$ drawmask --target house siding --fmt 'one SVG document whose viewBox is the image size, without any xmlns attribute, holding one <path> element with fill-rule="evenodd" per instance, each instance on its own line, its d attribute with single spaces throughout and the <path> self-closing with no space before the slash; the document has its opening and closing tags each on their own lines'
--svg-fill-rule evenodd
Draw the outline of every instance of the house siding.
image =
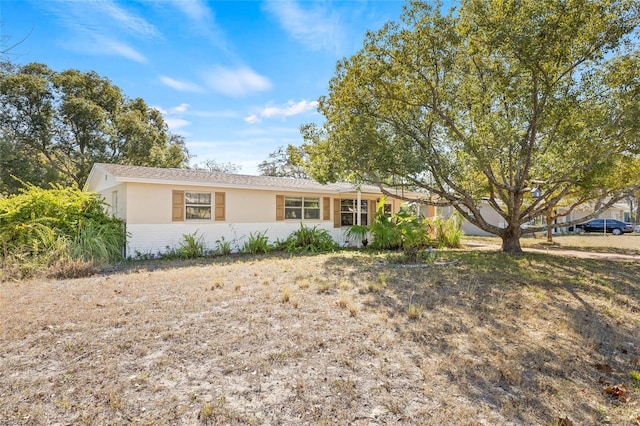
<svg viewBox="0 0 640 426">
<path fill-rule="evenodd" d="M 301 227 L 301 222 L 308 226 L 327 230 L 336 242 L 342 245 L 347 243 L 344 235 L 347 228 L 340 226 L 340 199 L 357 199 L 357 191 L 344 188 L 350 184 L 321 185 L 316 182 L 292 179 L 221 174 L 172 169 L 163 169 L 102 164 L 95 165 L 85 186 L 85 190 L 97 191 L 104 199 L 107 211 L 112 212 L 113 192 L 117 191 L 118 212 L 114 212 L 126 222 L 128 234 L 127 255 L 132 257 L 164 253 L 181 245 L 185 235 L 197 234 L 202 237 L 207 249 L 215 250 L 217 241 L 223 238 L 231 243 L 233 251 L 241 249 L 251 233 L 266 232 L 270 242 L 285 239 Z M 211 219 L 189 220 L 175 214 L 174 208 L 181 203 L 175 203 L 174 195 L 188 192 L 211 193 Z M 319 198 L 321 203 L 319 219 L 285 219 L 282 213 L 279 218 L 277 204 L 277 200 L 284 201 L 285 197 Z M 371 221 L 375 205 L 381 196 L 374 187 L 360 187 L 363 191 L 361 200 L 369 200 L 368 216 Z M 389 198 L 396 213 L 402 202 Z M 336 214 L 334 203 L 339 208 Z"/>
<path fill-rule="evenodd" d="M 144 224 L 128 224 L 127 230 L 130 236 L 127 243 L 127 255 L 131 257 L 138 257 L 144 255 L 158 255 L 179 247 L 183 241 L 183 235 L 197 233 L 197 236 L 201 236 L 207 250 L 215 250 L 217 241 L 222 239 L 231 242 L 232 251 L 238 251 L 248 239 L 250 233 L 268 232 L 269 241 L 273 242 L 277 239 L 283 240 L 300 228 L 300 223 L 284 222 L 276 223 L 210 223 L 206 224 L 202 223 Z M 327 222 L 316 226 L 320 229 L 326 229 L 335 241 L 342 245 L 346 244 L 345 229 L 334 229 L 331 223 Z"/>
</svg>

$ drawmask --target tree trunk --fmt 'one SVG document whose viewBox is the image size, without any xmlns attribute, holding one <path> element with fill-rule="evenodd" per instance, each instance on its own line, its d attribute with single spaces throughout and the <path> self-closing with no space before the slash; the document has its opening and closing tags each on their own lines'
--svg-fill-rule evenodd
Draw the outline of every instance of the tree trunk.
<svg viewBox="0 0 640 426">
<path fill-rule="evenodd" d="M 552 228 L 551 226 L 553 222 L 553 219 L 550 213 L 548 213 L 546 214 L 547 234 L 547 241 L 548 243 L 552 243 L 553 241 L 552 232 Z"/>
<path fill-rule="evenodd" d="M 517 229 L 511 229 L 507 228 L 501 236 L 502 240 L 502 251 L 506 253 L 511 253 L 513 254 L 522 253 L 522 249 L 520 243 L 521 232 L 519 228 Z"/>
</svg>

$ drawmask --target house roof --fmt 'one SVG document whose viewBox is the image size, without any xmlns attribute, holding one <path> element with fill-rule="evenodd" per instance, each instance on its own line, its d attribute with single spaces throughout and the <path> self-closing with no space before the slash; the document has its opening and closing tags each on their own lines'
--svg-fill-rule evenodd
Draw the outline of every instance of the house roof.
<svg viewBox="0 0 640 426">
<path fill-rule="evenodd" d="M 96 163 L 93 167 L 87 182 L 91 181 L 96 172 L 100 172 L 113 176 L 117 182 L 127 182 L 152 183 L 227 187 L 253 189 L 272 189 L 285 191 L 339 193 L 344 192 L 355 192 L 359 188 L 361 192 L 380 194 L 380 189 L 373 185 L 362 185 L 358 187 L 352 183 L 341 182 L 322 184 L 312 180 L 281 177 L 245 175 L 183 169 L 148 167 L 100 163 Z"/>
</svg>

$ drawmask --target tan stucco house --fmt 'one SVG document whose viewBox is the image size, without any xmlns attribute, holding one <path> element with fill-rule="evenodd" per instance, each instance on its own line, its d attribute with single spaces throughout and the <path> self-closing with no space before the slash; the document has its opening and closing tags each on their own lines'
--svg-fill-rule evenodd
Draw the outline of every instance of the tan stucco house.
<svg viewBox="0 0 640 426">
<path fill-rule="evenodd" d="M 368 224 L 382 195 L 379 187 L 366 185 L 355 186 L 348 183 L 321 184 L 311 180 L 263 176 L 255 176 L 180 169 L 172 169 L 97 163 L 93 167 L 83 190 L 100 193 L 112 214 L 124 220 L 129 236 L 127 243 L 127 256 L 163 253 L 180 245 L 183 235 L 197 233 L 203 237 L 208 248 L 214 248 L 215 241 L 224 237 L 236 250 L 243 245 L 250 233 L 266 232 L 270 240 L 285 239 L 303 223 L 307 226 L 316 226 L 328 230 L 336 242 L 346 245 L 345 230 L 353 224 Z M 398 212 L 402 200 L 387 196 L 385 211 Z"/>
</svg>

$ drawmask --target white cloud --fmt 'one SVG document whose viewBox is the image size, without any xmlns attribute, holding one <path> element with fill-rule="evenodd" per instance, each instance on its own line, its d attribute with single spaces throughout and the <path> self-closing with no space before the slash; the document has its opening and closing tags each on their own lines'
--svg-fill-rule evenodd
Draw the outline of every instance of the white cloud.
<svg viewBox="0 0 640 426">
<path fill-rule="evenodd" d="M 97 55 L 101 54 L 118 56 L 142 63 L 147 61 L 146 57 L 129 43 L 122 40 L 128 35 L 136 37 L 157 38 L 162 37 L 157 29 L 143 18 L 117 5 L 112 0 L 83 2 L 76 1 L 66 2 L 43 2 L 39 4 L 56 17 L 61 26 L 71 31 L 61 43 L 68 49 L 86 54 Z"/>
<path fill-rule="evenodd" d="M 186 92 L 190 92 L 199 93 L 203 91 L 203 88 L 197 84 L 190 82 L 177 80 L 167 76 L 160 76 L 160 81 L 167 86 L 179 91 Z"/>
<path fill-rule="evenodd" d="M 191 20 L 195 22 L 207 22 L 213 20 L 213 15 L 206 3 L 200 0 L 189 0 L 175 1 L 170 2 Z"/>
<path fill-rule="evenodd" d="M 328 10 L 323 3 L 305 2 L 306 10 L 297 1 L 291 0 L 282 1 L 278 0 L 269 0 L 264 3 L 264 8 L 276 18 L 283 29 L 289 33 L 292 37 L 311 49 L 335 51 L 339 50 L 341 41 L 344 37 L 344 27 L 337 13 Z"/>
<path fill-rule="evenodd" d="M 261 122 L 260 118 L 258 118 L 258 116 L 254 114 L 251 114 L 244 119 L 244 121 L 250 124 L 255 124 Z"/>
<path fill-rule="evenodd" d="M 180 105 L 170 108 L 170 113 L 174 114 L 178 114 L 186 112 L 189 109 L 190 105 L 186 103 L 181 103 Z"/>
<path fill-rule="evenodd" d="M 205 0 L 173 0 L 166 3 L 173 6 L 182 14 L 187 18 L 188 22 L 185 23 L 186 30 L 193 34 L 196 34 L 210 41 L 212 45 L 216 46 L 224 51 L 228 51 L 227 40 L 224 32 L 215 21 L 215 17 L 213 12 Z"/>
<path fill-rule="evenodd" d="M 280 118 L 285 119 L 289 117 L 317 110 L 318 101 L 312 101 L 302 100 L 298 102 L 290 101 L 284 106 L 267 106 L 257 113 L 252 114 L 245 118 L 246 123 L 254 124 L 261 122 L 261 118 Z"/>
<path fill-rule="evenodd" d="M 102 9 L 104 13 L 99 13 L 98 19 L 104 19 L 104 15 L 109 16 L 119 24 L 119 28 L 123 29 L 129 32 L 145 36 L 154 37 L 159 36 L 159 33 L 155 27 L 143 18 L 135 15 L 117 5 L 111 1 L 101 1 L 91 3 L 98 9 Z"/>
<path fill-rule="evenodd" d="M 271 106 L 264 108 L 261 114 L 264 117 L 270 118 L 275 117 L 280 117 L 284 118 L 301 114 L 309 111 L 313 111 L 317 109 L 318 101 L 311 101 L 303 100 L 296 103 L 290 100 L 285 107 L 277 107 Z"/>
<path fill-rule="evenodd" d="M 190 122 L 184 119 L 175 117 L 169 117 L 165 116 L 164 119 L 165 122 L 171 131 L 174 132 L 191 124 Z"/>
<path fill-rule="evenodd" d="M 141 63 L 147 62 L 146 57 L 128 44 L 116 40 L 98 36 L 99 37 L 95 37 L 95 44 L 92 43 L 92 50 L 107 54 L 110 54 L 115 56 L 119 56 Z"/>
<path fill-rule="evenodd" d="M 250 68 L 245 66 L 234 69 L 225 68 L 221 66 L 217 66 L 203 76 L 208 86 L 215 91 L 231 97 L 240 97 L 249 95 L 258 92 L 268 91 L 273 87 L 269 79 L 258 74 Z"/>
</svg>

